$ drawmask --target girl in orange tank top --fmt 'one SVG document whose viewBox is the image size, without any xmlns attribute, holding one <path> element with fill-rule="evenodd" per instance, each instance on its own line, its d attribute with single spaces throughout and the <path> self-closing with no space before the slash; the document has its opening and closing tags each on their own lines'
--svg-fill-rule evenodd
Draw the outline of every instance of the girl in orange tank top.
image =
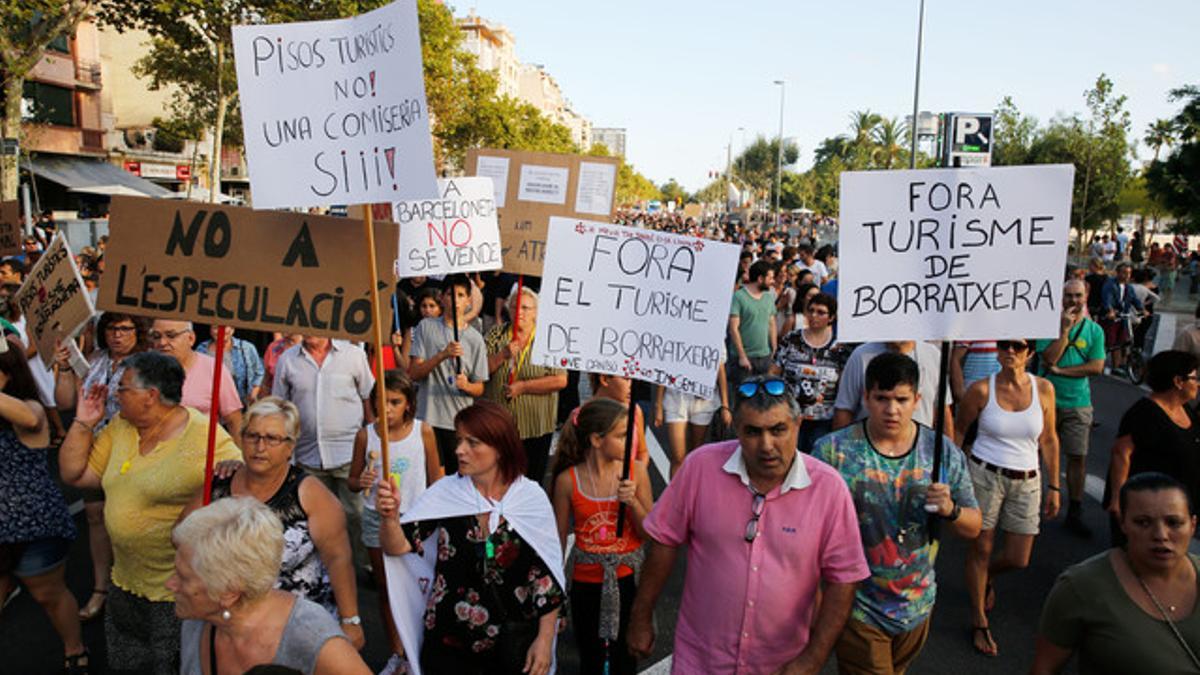
<svg viewBox="0 0 1200 675">
<path fill-rule="evenodd" d="M 652 506 L 651 486 L 644 464 L 631 462 L 631 479 L 620 480 L 627 432 L 627 408 L 612 399 L 595 398 L 578 409 L 563 427 L 555 456 L 553 501 L 560 537 L 565 543 L 569 529 L 573 528 L 577 555 L 602 562 L 576 562 L 570 592 L 575 633 L 580 653 L 581 673 L 603 673 L 606 661 L 611 675 L 636 672 L 636 662 L 629 654 L 625 644 L 625 630 L 635 592 L 634 567 L 639 566 L 644 533 L 642 522 Z M 603 593 L 618 591 L 619 595 L 619 616 L 601 616 L 601 601 Z M 605 563 L 616 570 L 616 587 L 605 588 Z M 617 515 L 620 503 L 626 504 L 622 537 L 617 537 Z"/>
</svg>

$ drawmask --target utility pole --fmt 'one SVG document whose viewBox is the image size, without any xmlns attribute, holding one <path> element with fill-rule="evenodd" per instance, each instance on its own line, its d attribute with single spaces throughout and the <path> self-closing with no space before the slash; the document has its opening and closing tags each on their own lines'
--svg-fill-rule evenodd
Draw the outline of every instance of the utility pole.
<svg viewBox="0 0 1200 675">
<path fill-rule="evenodd" d="M 784 80 L 775 80 L 773 83 L 780 86 L 780 111 L 777 156 L 776 179 L 774 207 L 775 209 L 775 224 L 778 229 L 781 223 L 780 205 L 781 179 L 783 152 L 783 137 L 784 107 L 785 91 L 786 85 Z"/>
</svg>

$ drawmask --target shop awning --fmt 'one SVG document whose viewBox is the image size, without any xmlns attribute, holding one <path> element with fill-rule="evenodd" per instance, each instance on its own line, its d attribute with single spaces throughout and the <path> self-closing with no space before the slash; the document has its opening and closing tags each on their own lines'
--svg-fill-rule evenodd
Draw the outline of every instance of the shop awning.
<svg viewBox="0 0 1200 675">
<path fill-rule="evenodd" d="M 154 197 L 164 197 L 173 194 L 169 190 L 125 171 L 121 168 L 106 162 L 81 158 L 42 155 L 29 160 L 23 158 L 22 167 L 40 177 L 66 187 L 70 191 L 106 195 L 121 194 Z"/>
</svg>

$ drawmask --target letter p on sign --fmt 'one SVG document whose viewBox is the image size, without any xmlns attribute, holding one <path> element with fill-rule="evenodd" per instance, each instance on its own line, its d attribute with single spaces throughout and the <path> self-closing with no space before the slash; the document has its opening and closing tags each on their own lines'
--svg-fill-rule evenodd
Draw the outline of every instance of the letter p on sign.
<svg viewBox="0 0 1200 675">
<path fill-rule="evenodd" d="M 977 133 L 980 129 L 980 123 L 977 117 L 960 116 L 955 118 L 955 129 L 954 144 L 966 144 L 968 136 Z"/>
</svg>

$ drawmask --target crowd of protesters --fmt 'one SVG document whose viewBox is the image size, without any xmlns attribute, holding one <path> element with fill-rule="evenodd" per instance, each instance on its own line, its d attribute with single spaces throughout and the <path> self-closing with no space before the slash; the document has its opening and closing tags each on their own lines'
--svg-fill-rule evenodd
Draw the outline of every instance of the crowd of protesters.
<svg viewBox="0 0 1200 675">
<path fill-rule="evenodd" d="M 837 250 L 827 240 L 831 219 L 808 215 L 775 223 L 622 212 L 617 222 L 736 243 L 743 252 L 731 281 L 726 350 L 710 398 L 654 388 L 645 415 L 629 378 L 545 367 L 531 360 L 540 299 L 537 280 L 500 273 L 405 279 L 397 285 L 391 345 L 386 350 L 318 336 L 224 331 L 221 392 L 212 396 L 219 327 L 199 337 L 193 323 L 103 312 L 79 340 L 89 367 L 77 375 L 66 343 L 49 366 L 39 360 L 12 297 L 40 249 L 0 262 L 0 509 L 0 598 L 6 605 L 24 588 L 43 609 L 63 642 L 65 672 L 239 673 L 270 663 L 304 673 L 364 673 L 362 612 L 379 612 L 391 654 L 382 672 L 467 673 L 549 673 L 555 668 L 557 637 L 569 620 L 582 673 L 632 674 L 655 647 L 655 607 L 681 555 L 688 559 L 672 649 L 675 673 L 811 673 L 835 657 L 840 673 L 904 673 L 922 653 L 937 598 L 938 533 L 970 541 L 966 566 L 971 644 L 982 657 L 1000 653 L 989 623 L 999 576 L 1028 567 L 1039 530 L 1065 506 L 1068 530 L 1093 537 L 1082 519 L 1084 470 L 1093 418 L 1090 378 L 1125 368 L 1113 344 L 1145 338 L 1135 321 L 1175 284 L 1181 257 L 1123 233 L 1092 246 L 1090 266 L 1066 272 L 1058 337 L 954 343 L 947 387 L 939 392 L 940 347 L 915 340 L 852 344 L 838 341 Z M 1074 653 L 1088 672 L 1183 672 L 1200 665 L 1200 618 L 1195 618 L 1198 559 L 1188 554 L 1200 491 L 1200 421 L 1189 404 L 1198 396 L 1199 326 L 1147 363 L 1149 394 L 1123 414 L 1104 490 L 1114 548 L 1064 571 L 1045 603 L 1032 670 L 1057 673 Z M 82 489 L 94 586 L 83 607 L 64 586 L 64 564 L 77 532 L 61 486 Z M 397 560 L 412 555 L 434 561 L 415 620 L 385 592 Z M 667 488 L 654 500 L 646 425 L 663 426 L 669 445 Z M 93 663 L 81 637 L 81 623 L 103 618 L 108 664 Z M 92 292 L 103 270 L 104 243 L 77 258 Z M 215 477 L 204 492 L 209 416 L 216 416 Z M 381 591 L 379 607 L 360 607 L 357 586 L 367 578 Z M 626 443 L 634 448 L 631 472 L 622 474 Z M 51 474 L 47 451 L 57 452 L 58 478 Z"/>
</svg>

